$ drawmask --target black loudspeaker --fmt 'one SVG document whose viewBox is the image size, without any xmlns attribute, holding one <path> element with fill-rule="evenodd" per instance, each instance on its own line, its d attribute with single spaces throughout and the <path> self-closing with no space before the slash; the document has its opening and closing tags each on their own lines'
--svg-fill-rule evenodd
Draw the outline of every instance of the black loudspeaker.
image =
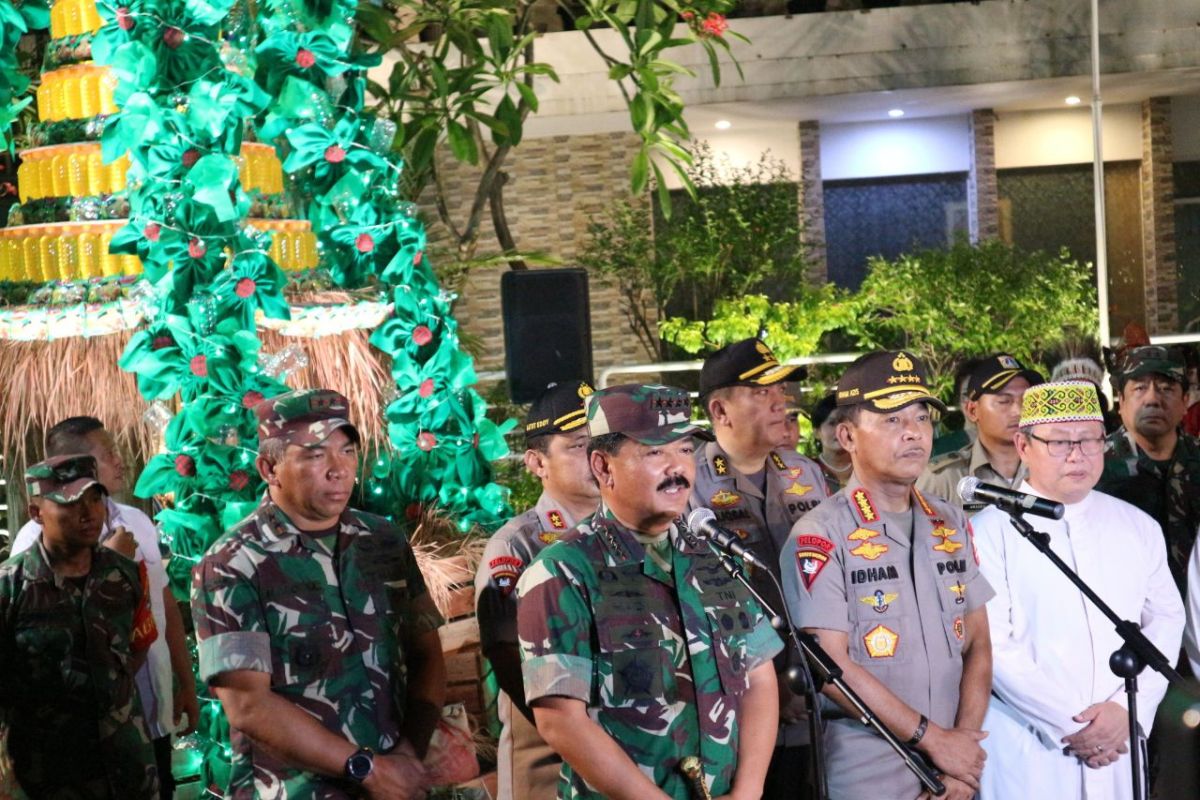
<svg viewBox="0 0 1200 800">
<path fill-rule="evenodd" d="M 501 277 L 501 294 L 505 347 L 505 366 L 510 395 L 514 403 L 526 403 L 536 399 L 550 383 L 577 379 L 592 382 L 593 367 L 587 271 L 577 268 L 561 269 L 509 270 Z"/>
</svg>

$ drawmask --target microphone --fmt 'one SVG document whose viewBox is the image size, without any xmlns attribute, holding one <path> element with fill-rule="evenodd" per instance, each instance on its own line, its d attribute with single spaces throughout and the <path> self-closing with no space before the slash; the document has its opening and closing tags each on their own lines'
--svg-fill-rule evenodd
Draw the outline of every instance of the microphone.
<svg viewBox="0 0 1200 800">
<path fill-rule="evenodd" d="M 756 568 L 769 571 L 767 566 L 752 552 L 742 544 L 740 539 L 736 534 L 717 524 L 715 514 L 711 509 L 702 507 L 692 510 L 687 519 L 687 527 L 701 539 L 712 541 L 717 547 L 726 552 L 738 556 Z"/>
<path fill-rule="evenodd" d="M 1043 498 L 1006 488 L 982 482 L 974 476 L 965 476 L 957 484 L 958 495 L 965 502 L 981 502 L 993 505 L 1009 513 L 1028 513 L 1053 519 L 1061 519 L 1065 510 L 1063 504 Z"/>
</svg>

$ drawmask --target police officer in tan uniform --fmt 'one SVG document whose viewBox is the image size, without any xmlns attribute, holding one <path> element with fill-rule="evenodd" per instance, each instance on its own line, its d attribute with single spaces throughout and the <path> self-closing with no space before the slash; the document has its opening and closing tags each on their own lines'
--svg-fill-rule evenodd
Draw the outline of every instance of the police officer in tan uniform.
<svg viewBox="0 0 1200 800">
<path fill-rule="evenodd" d="M 979 571 L 969 524 L 959 508 L 914 490 L 913 485 L 928 463 L 932 438 L 932 410 L 945 408 L 928 390 L 924 367 L 906 352 L 876 352 L 854 361 L 838 384 L 839 440 L 852 457 L 853 475 L 846 487 L 795 523 L 781 559 L 785 595 L 796 624 L 817 635 L 822 646 L 844 670 L 844 678 L 897 737 L 923 754 L 942 773 L 949 799 L 967 800 L 977 791 L 985 757 L 980 742 L 991 682 L 991 654 L 985 603 L 995 594 Z M 901 800 L 924 797 L 919 782 L 883 740 L 862 725 L 839 692 L 826 687 L 825 768 L 831 800 L 884 796 Z"/>
<path fill-rule="evenodd" d="M 509 521 L 490 538 L 475 578 L 476 600 L 483 652 L 490 662 L 502 691 L 497 705 L 502 727 L 497 756 L 498 800 L 540 800 L 554 797 L 561 760 L 538 734 L 524 699 L 517 632 L 515 586 L 520 575 L 538 553 L 596 510 L 600 493 L 587 461 L 588 438 L 584 400 L 593 390 L 586 382 L 573 381 L 551 385 L 532 405 L 524 425 L 527 448 L 524 459 L 527 469 L 539 478 L 544 489 L 535 506 Z"/>
<path fill-rule="evenodd" d="M 983 482 L 1013 488 L 1020 485 L 1026 474 L 1014 444 L 1025 391 L 1030 387 L 1044 382 L 1044 378 L 1009 354 L 998 353 L 979 361 L 968 377 L 963 408 L 966 419 L 976 427 L 977 435 L 972 443 L 960 449 L 934 458 L 917 483 L 917 487 L 925 496 L 934 495 L 963 508 L 970 516 L 983 509 L 983 503 L 963 504 L 957 493 L 957 484 L 962 477 L 971 475 Z"/>
<path fill-rule="evenodd" d="M 778 564 L 781 549 L 794 522 L 821 502 L 828 494 L 821 470 L 813 461 L 786 447 L 778 447 L 792 402 L 783 383 L 801 377 L 804 368 L 781 365 L 764 342 L 753 337 L 727 346 L 707 358 L 701 372 L 700 391 L 716 440 L 697 450 L 696 478 L 688 508 L 711 507 L 721 525 L 736 532 L 747 547 L 768 564 Z M 794 696 L 780 677 L 780 731 L 763 798 L 795 798 L 803 780 L 807 758 L 803 749 L 809 739 L 802 697 Z M 754 588 L 781 614 L 783 601 L 769 574 L 751 574 Z M 790 663 L 786 652 L 776 658 L 776 669 L 782 673 Z"/>
</svg>

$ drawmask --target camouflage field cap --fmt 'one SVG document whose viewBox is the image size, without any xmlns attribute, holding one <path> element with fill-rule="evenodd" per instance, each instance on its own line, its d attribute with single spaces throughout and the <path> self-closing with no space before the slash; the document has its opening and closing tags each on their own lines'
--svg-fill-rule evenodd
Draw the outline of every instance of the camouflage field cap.
<svg viewBox="0 0 1200 800">
<path fill-rule="evenodd" d="M 345 428 L 351 439 L 356 442 L 360 441 L 360 434 L 348 418 L 349 411 L 348 400 L 340 393 L 326 389 L 305 389 L 286 393 L 261 401 L 255 408 L 258 421 L 258 432 L 260 440 L 271 439 L 282 439 L 289 444 L 310 447 L 319 445 L 339 428 Z"/>
<path fill-rule="evenodd" d="M 877 412 L 895 411 L 917 402 L 924 402 L 942 412 L 946 411 L 945 405 L 929 389 L 924 365 L 919 359 L 903 351 L 881 351 L 861 356 L 848 367 L 837 383 L 837 406 L 866 405 L 868 409 Z"/>
<path fill-rule="evenodd" d="M 99 486 L 102 490 L 107 491 L 98 479 L 97 462 L 93 456 L 84 454 L 69 454 L 52 457 L 28 467 L 24 474 L 25 481 L 29 497 L 44 497 L 58 503 L 68 504 L 78 501 L 91 486 Z"/>
<path fill-rule="evenodd" d="M 561 383 L 550 383 L 546 389 L 532 404 L 525 420 L 524 430 L 527 441 L 540 436 L 570 432 L 583 429 L 587 422 L 585 404 L 586 398 L 594 392 L 593 388 L 585 381 L 574 380 Z"/>
<path fill-rule="evenodd" d="M 707 435 L 691 419 L 691 400 L 686 390 L 664 385 L 626 384 L 598 390 L 586 399 L 588 433 L 592 438 L 611 433 L 621 433 L 643 444 L 649 445 L 666 444 L 689 435 Z"/>
<path fill-rule="evenodd" d="M 1186 362 L 1182 351 L 1178 348 L 1159 345 L 1143 345 L 1125 350 L 1117 360 L 1115 372 L 1119 385 L 1123 386 L 1126 381 L 1149 374 L 1159 374 L 1187 386 L 1187 375 Z"/>
<path fill-rule="evenodd" d="M 806 367 L 782 365 L 763 341 L 757 338 L 750 338 L 727 345 L 708 356 L 705 360 L 701 371 L 699 393 L 703 397 L 716 389 L 738 385 L 769 385 L 784 381 L 802 380 L 807 374 Z"/>
<path fill-rule="evenodd" d="M 1014 357 L 1005 353 L 997 353 L 980 361 L 970 374 L 967 385 L 967 395 L 970 400 L 978 400 L 983 394 L 998 393 L 1013 380 L 1019 377 L 1024 377 L 1031 387 L 1042 383 L 1046 380 L 1040 373 L 1026 367 Z"/>
</svg>

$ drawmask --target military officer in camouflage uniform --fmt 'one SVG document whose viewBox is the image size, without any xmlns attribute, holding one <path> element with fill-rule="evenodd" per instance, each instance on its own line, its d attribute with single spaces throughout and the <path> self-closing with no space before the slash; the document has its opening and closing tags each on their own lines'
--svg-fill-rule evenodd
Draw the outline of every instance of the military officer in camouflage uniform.
<svg viewBox="0 0 1200 800">
<path fill-rule="evenodd" d="M 706 358 L 700 377 L 700 391 L 716 440 L 698 449 L 695 481 L 688 508 L 711 507 L 720 525 L 736 532 L 746 546 L 766 564 L 776 565 L 793 523 L 820 503 L 829 494 L 819 465 L 791 449 L 777 446 L 791 404 L 783 382 L 798 379 L 804 368 L 781 365 L 764 342 L 754 337 L 724 347 Z M 781 726 L 764 796 L 792 800 L 803 781 L 809 737 L 803 698 L 792 693 L 781 676 L 801 655 L 783 653 L 775 660 L 779 681 Z M 771 574 L 751 572 L 754 589 L 780 614 L 784 604 Z"/>
<path fill-rule="evenodd" d="M 685 391 L 667 386 L 626 385 L 599 390 L 587 400 L 591 466 L 600 486 L 602 502 L 596 515 L 541 552 L 518 582 L 518 622 L 526 697 L 543 737 L 565 758 L 557 795 L 561 798 L 691 799 L 689 785 L 678 771 L 682 758 L 698 757 L 712 796 L 759 797 L 776 733 L 777 701 L 772 658 L 782 645 L 748 592 L 728 576 L 707 544 L 693 537 L 679 518 L 686 507 L 695 467 L 689 399 Z"/>
<path fill-rule="evenodd" d="M 154 754 L 133 679 L 154 637 L 154 622 L 136 563 L 98 543 L 105 518 L 105 488 L 98 482 L 95 458 L 87 455 L 64 455 L 31 466 L 25 474 L 31 517 L 44 527 L 36 545 L 0 565 L 0 707 L 6 722 L 8 751 L 19 788 L 29 798 L 70 798 L 74 800 L 152 800 L 159 792 Z M 23 796 L 9 787 L 4 796 Z"/>
<path fill-rule="evenodd" d="M 933 495 L 963 508 L 970 516 L 985 508 L 983 503 L 964 504 L 958 495 L 957 486 L 961 478 L 971 475 L 986 483 L 1012 488 L 1018 487 L 1025 478 L 1025 470 L 1014 443 L 1021 411 L 1023 395 L 1029 387 L 1043 383 L 1045 379 L 1009 354 L 998 353 L 979 360 L 967 379 L 963 409 L 966 420 L 975 426 L 977 434 L 973 442 L 958 450 L 933 458 L 916 485 L 925 496 Z"/>
<path fill-rule="evenodd" d="M 298 800 L 360 797 L 423 798 L 428 780 L 421 759 L 440 714 L 444 695 L 444 668 L 437 629 L 442 621 L 430 598 L 405 536 L 386 520 L 347 508 L 357 470 L 359 434 L 347 417 L 348 401 L 335 391 L 318 389 L 289 392 L 258 404 L 260 450 L 256 465 L 268 487 L 260 506 L 213 545 L 194 571 L 192 602 L 199 648 L 200 674 L 220 700 L 229 719 L 234 753 L 227 797 Z"/>
<path fill-rule="evenodd" d="M 949 799 L 967 800 L 977 791 L 985 757 L 979 742 L 990 689 L 991 654 L 985 603 L 995 594 L 979 571 L 969 524 L 960 508 L 916 491 L 913 485 L 928 463 L 932 437 L 931 409 L 944 407 L 928 390 L 923 364 L 906 352 L 876 352 L 854 361 L 838 383 L 839 439 L 852 458 L 854 470 L 850 484 L 797 522 L 781 560 L 786 598 L 796 624 L 817 635 L 822 646 L 843 669 L 845 680 L 898 738 L 921 752 L 942 773 Z M 901 800 L 922 797 L 920 784 L 883 740 L 859 723 L 855 714 L 837 691 L 826 687 L 825 766 L 831 800 L 849 800 L 880 795 Z"/>
<path fill-rule="evenodd" d="M 599 490 L 587 459 L 588 438 L 584 400 L 593 390 L 586 382 L 572 381 L 550 386 L 531 406 L 524 426 L 526 442 L 525 465 L 541 482 L 544 489 L 535 506 L 507 523 L 490 538 L 477 571 L 475 583 L 477 610 L 483 654 L 489 659 L 502 691 L 497 704 L 502 727 L 497 754 L 498 800 L 538 800 L 555 797 L 561 759 L 540 737 L 524 700 L 517 630 L 515 585 L 519 577 L 538 553 L 594 511 L 599 501 Z"/>
<path fill-rule="evenodd" d="M 1200 440 L 1183 432 L 1180 427 L 1184 413 L 1188 386 L 1185 361 L 1181 350 L 1155 345 L 1130 348 L 1118 357 L 1114 372 L 1122 427 L 1108 436 L 1104 471 L 1097 489 L 1133 504 L 1154 518 L 1162 528 L 1166 540 L 1168 565 L 1182 597 L 1186 598 L 1188 561 L 1200 522 Z"/>
</svg>

